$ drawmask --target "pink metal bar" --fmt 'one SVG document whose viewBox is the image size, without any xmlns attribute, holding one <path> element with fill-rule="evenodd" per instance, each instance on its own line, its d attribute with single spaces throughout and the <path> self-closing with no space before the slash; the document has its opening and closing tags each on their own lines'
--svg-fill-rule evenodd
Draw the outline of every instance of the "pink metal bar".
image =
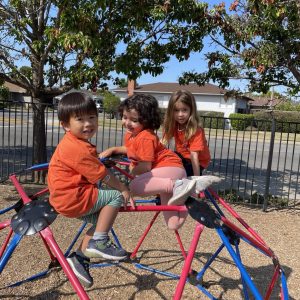
<svg viewBox="0 0 300 300">
<path fill-rule="evenodd" d="M 1 230 L 9 226 L 10 226 L 11 220 L 4 220 L 6 221 L 2 221 L 0 224 L 0 230 Z"/>
<path fill-rule="evenodd" d="M 16 189 L 21 197 L 24 204 L 25 204 L 31 201 L 31 200 L 24 190 L 23 188 L 18 181 L 16 177 L 16 175 L 12 175 L 9 177 L 10 179 L 13 183 Z"/>
<path fill-rule="evenodd" d="M 223 199 L 216 193 L 210 188 L 208 188 L 209 192 L 228 210 L 246 229 L 258 240 L 263 244 L 267 246 L 263 239 L 259 236 L 259 234 L 252 229 L 238 214 L 235 210 L 226 203 L 224 199 Z"/>
<path fill-rule="evenodd" d="M 148 225 L 146 229 L 143 234 L 139 240 L 137 245 L 134 250 L 130 256 L 131 259 L 135 258 L 138 251 L 140 247 L 146 236 L 150 230 L 155 221 L 158 216 L 160 212 L 158 212 L 160 211 L 156 212 L 151 221 Z"/>
<path fill-rule="evenodd" d="M 31 195 L 32 198 L 37 197 L 43 194 L 48 192 L 50 190 L 47 188 L 44 189 L 38 192 L 32 196 Z"/>
<path fill-rule="evenodd" d="M 180 236 L 177 229 L 176 231 L 175 229 L 175 234 L 181 250 L 182 254 L 185 260 L 187 256 L 186 253 L 186 252 L 183 246 L 183 244 L 181 240 Z"/>
<path fill-rule="evenodd" d="M 272 250 L 264 245 L 263 245 L 253 238 L 227 219 L 228 218 L 222 217 L 221 218 L 221 219 L 226 225 L 246 238 L 250 241 L 267 255 L 273 258 L 275 257 L 275 256 Z"/>
<path fill-rule="evenodd" d="M 120 168 L 116 166 L 113 166 L 113 168 L 129 178 L 132 179 L 135 177 L 131 175 L 127 172 Z"/>
<path fill-rule="evenodd" d="M 50 257 L 52 263 L 53 262 L 57 259 L 56 258 L 53 254 L 47 242 L 44 237 L 41 233 L 42 232 L 39 232 L 40 236 L 41 237 L 43 242 Z"/>
<path fill-rule="evenodd" d="M 266 293 L 264 300 L 268 300 L 270 297 L 274 287 L 279 275 L 279 271 L 280 269 L 278 265 L 277 265 L 274 272 L 272 279 Z"/>
<path fill-rule="evenodd" d="M 11 237 L 13 232 L 12 228 L 10 228 L 8 233 L 0 249 L 0 260 L 2 256 L 5 251 Z M 10 225 L 10 222 L 9 223 Z"/>
<path fill-rule="evenodd" d="M 80 299 L 85 300 L 89 300 L 89 298 L 79 281 L 73 272 L 62 252 L 57 244 L 49 227 L 48 227 L 41 231 L 40 232 L 40 233 L 48 244 L 51 249 L 55 255 L 61 266 L 64 272 L 68 278 L 73 287 Z"/>
<path fill-rule="evenodd" d="M 177 285 L 175 293 L 173 299 L 176 300 L 180 300 L 182 296 L 183 291 L 187 278 L 191 265 L 192 261 L 194 257 L 200 236 L 204 228 L 203 224 L 197 223 L 194 232 L 193 238 L 189 249 L 188 252 L 187 259 L 186 257 L 180 278 L 180 279 Z"/>
<path fill-rule="evenodd" d="M 120 212 L 131 212 L 150 211 L 177 211 L 182 212 L 187 211 L 186 207 L 184 206 L 158 205 L 159 206 L 153 205 L 141 205 L 139 206 L 135 206 L 135 208 L 130 207 L 132 206 L 127 206 L 125 210 L 124 207 L 122 207 L 120 208 Z"/>
<path fill-rule="evenodd" d="M 187 255 L 182 242 L 178 231 L 176 230 L 175 229 L 175 234 L 181 250 L 181 252 L 185 260 L 187 257 Z M 191 274 L 192 273 L 192 269 L 190 267 L 189 274 Z"/>
</svg>

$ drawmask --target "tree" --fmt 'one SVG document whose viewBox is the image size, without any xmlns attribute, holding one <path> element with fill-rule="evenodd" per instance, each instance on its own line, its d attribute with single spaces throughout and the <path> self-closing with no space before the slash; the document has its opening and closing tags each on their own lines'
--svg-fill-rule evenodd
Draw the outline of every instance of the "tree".
<svg viewBox="0 0 300 300">
<path fill-rule="evenodd" d="M 46 153 L 45 121 L 44 114 L 45 106 L 41 104 L 50 102 L 53 97 L 74 88 L 85 86 L 94 91 L 98 88 L 105 86 L 105 80 L 112 79 L 112 71 L 123 74 L 131 79 L 136 79 L 143 73 L 149 73 L 157 75 L 163 72 L 163 64 L 169 60 L 173 54 L 180 60 L 187 59 L 191 51 L 199 50 L 203 47 L 202 40 L 208 29 L 207 21 L 204 17 L 208 6 L 195 0 L 161 1 L 132 1 L 77 0 L 73 1 L 57 0 L 24 1 L 20 0 L 11 1 L 7 0 L 0 3 L 0 79 L 21 86 L 29 92 L 32 98 L 34 139 L 33 144 L 33 164 L 45 162 L 47 158 Z M 194 27 L 195 21 L 202 30 L 196 32 Z M 36 174 L 35 181 L 40 180 L 40 175 Z"/>
<path fill-rule="evenodd" d="M 117 111 L 117 109 L 120 103 L 120 98 L 108 91 L 106 91 L 102 94 L 103 96 L 103 106 L 104 110 L 108 115 L 110 118 L 114 118 L 114 115 Z"/>
<path fill-rule="evenodd" d="M 9 96 L 9 89 L 6 87 L 2 85 L 0 85 L 0 101 L 7 100 L 8 100 Z"/>
<path fill-rule="evenodd" d="M 293 96 L 300 91 L 300 13 L 300 2 L 297 0 L 251 0 L 247 1 L 239 0 L 234 0 L 227 11 L 223 2 L 208 13 L 207 17 L 214 28 L 210 36 L 212 41 L 219 50 L 209 52 L 206 54 L 208 71 L 202 73 L 192 72 L 185 72 L 179 82 L 186 83 L 193 81 L 201 85 L 211 80 L 217 82 L 223 88 L 229 87 L 229 79 L 247 79 L 249 83 L 249 90 L 266 93 L 272 86 L 285 86 Z"/>
<path fill-rule="evenodd" d="M 127 87 L 128 85 L 128 80 L 124 78 L 120 78 L 117 83 L 118 87 L 123 88 Z"/>
</svg>

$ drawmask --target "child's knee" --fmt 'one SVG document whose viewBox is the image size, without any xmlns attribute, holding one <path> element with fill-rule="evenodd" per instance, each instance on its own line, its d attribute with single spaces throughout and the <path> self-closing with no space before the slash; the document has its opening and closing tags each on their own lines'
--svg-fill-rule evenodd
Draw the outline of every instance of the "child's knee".
<svg viewBox="0 0 300 300">
<path fill-rule="evenodd" d="M 124 200 L 123 196 L 120 192 L 116 191 L 117 192 L 115 196 L 115 197 L 112 198 L 109 204 L 111 206 L 117 207 L 121 207 L 123 204 Z"/>
</svg>

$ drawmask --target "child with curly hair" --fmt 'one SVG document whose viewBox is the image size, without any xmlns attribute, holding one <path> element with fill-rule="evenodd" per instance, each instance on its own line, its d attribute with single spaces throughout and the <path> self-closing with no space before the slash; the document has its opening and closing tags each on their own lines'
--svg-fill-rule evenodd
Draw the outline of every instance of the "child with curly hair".
<svg viewBox="0 0 300 300">
<path fill-rule="evenodd" d="M 122 123 L 126 130 L 123 146 L 112 147 L 99 154 L 101 158 L 108 157 L 115 154 L 122 154 L 127 155 L 131 162 L 130 169 L 131 173 L 134 177 L 129 186 L 132 194 L 138 196 L 160 195 L 161 205 L 182 205 L 191 194 L 195 192 L 196 186 L 200 177 L 195 177 L 192 179 L 187 179 L 185 170 L 179 157 L 173 152 L 165 147 L 160 141 L 155 131 L 159 129 L 161 123 L 158 102 L 153 96 L 144 94 L 135 94 L 122 102 L 119 108 L 119 112 L 122 118 Z M 168 228 L 175 230 L 179 229 L 183 224 L 187 216 L 187 212 L 166 211 L 163 213 Z"/>
</svg>

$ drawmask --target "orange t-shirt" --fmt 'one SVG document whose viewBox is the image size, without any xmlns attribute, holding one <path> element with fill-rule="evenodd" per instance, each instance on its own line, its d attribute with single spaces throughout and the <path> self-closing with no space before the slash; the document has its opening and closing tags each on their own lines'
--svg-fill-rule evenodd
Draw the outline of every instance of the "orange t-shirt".
<svg viewBox="0 0 300 300">
<path fill-rule="evenodd" d="M 181 154 L 184 158 L 189 159 L 191 158 L 190 152 L 192 151 L 194 152 L 198 152 L 199 163 L 203 168 L 207 168 L 210 162 L 211 158 L 210 153 L 205 136 L 205 132 L 202 128 L 198 128 L 195 134 L 187 141 L 185 141 L 185 134 L 184 130 L 180 131 L 176 130 L 174 134 L 175 144 L 175 148 L 177 152 Z"/>
<path fill-rule="evenodd" d="M 126 133 L 124 139 L 124 144 L 127 149 L 127 156 L 132 162 L 135 165 L 140 161 L 153 163 L 151 169 L 162 167 L 179 167 L 183 168 L 181 160 L 177 155 L 170 150 L 165 147 L 159 140 L 158 136 L 151 130 L 143 130 L 135 136 L 133 136 L 129 133 Z"/>
<path fill-rule="evenodd" d="M 96 147 L 88 142 L 81 140 L 77 138 L 69 132 L 67 132 L 57 147 L 50 161 L 48 173 L 48 183 L 50 194 L 49 202 L 59 214 L 69 217 L 78 217 L 88 212 L 94 205 L 98 197 L 98 191 L 97 182 L 106 176 L 107 170 L 103 164 L 99 160 L 97 154 Z"/>
</svg>

